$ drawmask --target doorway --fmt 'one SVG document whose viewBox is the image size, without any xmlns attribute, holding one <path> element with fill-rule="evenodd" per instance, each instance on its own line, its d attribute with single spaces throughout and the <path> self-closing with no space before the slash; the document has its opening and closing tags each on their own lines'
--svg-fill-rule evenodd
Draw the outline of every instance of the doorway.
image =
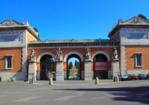
<svg viewBox="0 0 149 105">
<path fill-rule="evenodd" d="M 99 79 L 108 79 L 108 62 L 107 57 L 103 54 L 97 54 L 94 58 L 93 67 L 94 65 L 93 69 L 94 67 L 94 78 L 93 76 L 94 80 L 97 76 Z"/>
<path fill-rule="evenodd" d="M 48 80 L 49 79 L 48 76 L 49 71 L 51 73 L 54 80 L 55 80 L 55 72 L 56 68 L 55 63 L 52 56 L 50 55 L 45 55 L 41 57 L 40 62 L 40 80 Z"/>
</svg>

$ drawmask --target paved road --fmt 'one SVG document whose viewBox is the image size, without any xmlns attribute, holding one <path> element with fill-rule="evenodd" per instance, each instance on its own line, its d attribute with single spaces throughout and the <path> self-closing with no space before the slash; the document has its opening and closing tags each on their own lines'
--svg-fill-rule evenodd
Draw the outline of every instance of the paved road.
<svg viewBox="0 0 149 105">
<path fill-rule="evenodd" d="M 54 86 L 49 86 L 47 81 L 42 82 L 38 82 L 35 84 L 30 84 L 23 82 L 1 82 L 0 85 L 0 105 L 149 105 L 149 80 L 142 80 L 138 81 L 130 81 L 115 83 L 104 81 L 99 85 L 94 85 L 91 81 L 89 82 L 78 81 L 78 82 L 74 81 L 58 82 L 56 82 Z"/>
</svg>

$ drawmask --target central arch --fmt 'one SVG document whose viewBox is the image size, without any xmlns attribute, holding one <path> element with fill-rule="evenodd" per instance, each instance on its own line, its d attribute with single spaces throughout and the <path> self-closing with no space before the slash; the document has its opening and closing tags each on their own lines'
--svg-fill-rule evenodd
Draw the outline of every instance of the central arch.
<svg viewBox="0 0 149 105">
<path fill-rule="evenodd" d="M 64 78 L 65 76 L 65 80 L 82 80 L 83 78 L 83 73 L 84 75 L 83 71 L 84 73 L 83 68 L 83 57 L 80 53 L 76 52 L 70 52 L 65 56 L 64 61 L 66 65 L 65 74 Z"/>
</svg>

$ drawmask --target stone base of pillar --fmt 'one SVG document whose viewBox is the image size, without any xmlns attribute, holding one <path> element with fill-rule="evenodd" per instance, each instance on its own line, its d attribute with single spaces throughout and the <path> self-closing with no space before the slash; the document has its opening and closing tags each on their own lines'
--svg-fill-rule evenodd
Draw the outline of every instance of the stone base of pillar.
<svg viewBox="0 0 149 105">
<path fill-rule="evenodd" d="M 36 80 L 36 63 L 35 62 L 31 62 L 29 63 L 28 76 L 28 81 L 31 82 L 35 82 Z"/>
<path fill-rule="evenodd" d="M 64 74 L 63 67 L 63 63 L 61 62 L 57 62 L 56 67 L 56 80 L 64 80 Z"/>
<path fill-rule="evenodd" d="M 113 79 L 114 81 L 116 77 L 116 81 L 119 81 L 119 76 L 120 72 L 119 67 L 119 62 L 117 61 L 113 61 L 112 64 L 113 75 Z"/>
<path fill-rule="evenodd" d="M 91 61 L 86 61 L 85 64 L 85 72 L 84 70 L 85 74 L 85 78 L 83 79 L 88 80 L 93 80 L 93 74 L 92 65 Z"/>
</svg>

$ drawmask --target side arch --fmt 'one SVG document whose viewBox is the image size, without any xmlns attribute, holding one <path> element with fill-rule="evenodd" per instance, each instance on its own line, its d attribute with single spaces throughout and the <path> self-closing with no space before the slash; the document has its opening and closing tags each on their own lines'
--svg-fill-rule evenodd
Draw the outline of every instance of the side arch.
<svg viewBox="0 0 149 105">
<path fill-rule="evenodd" d="M 108 61 L 110 61 L 110 57 L 109 54 L 103 51 L 99 51 L 95 52 L 92 56 L 92 59 L 94 59 L 94 58 L 97 54 L 101 54 L 105 55 Z"/>
<path fill-rule="evenodd" d="M 37 61 L 38 62 L 40 62 L 40 60 L 44 55 L 48 55 L 52 56 L 52 57 L 54 60 L 55 62 L 55 55 L 53 53 L 49 52 L 46 52 L 42 53 L 38 56 Z"/>
</svg>

